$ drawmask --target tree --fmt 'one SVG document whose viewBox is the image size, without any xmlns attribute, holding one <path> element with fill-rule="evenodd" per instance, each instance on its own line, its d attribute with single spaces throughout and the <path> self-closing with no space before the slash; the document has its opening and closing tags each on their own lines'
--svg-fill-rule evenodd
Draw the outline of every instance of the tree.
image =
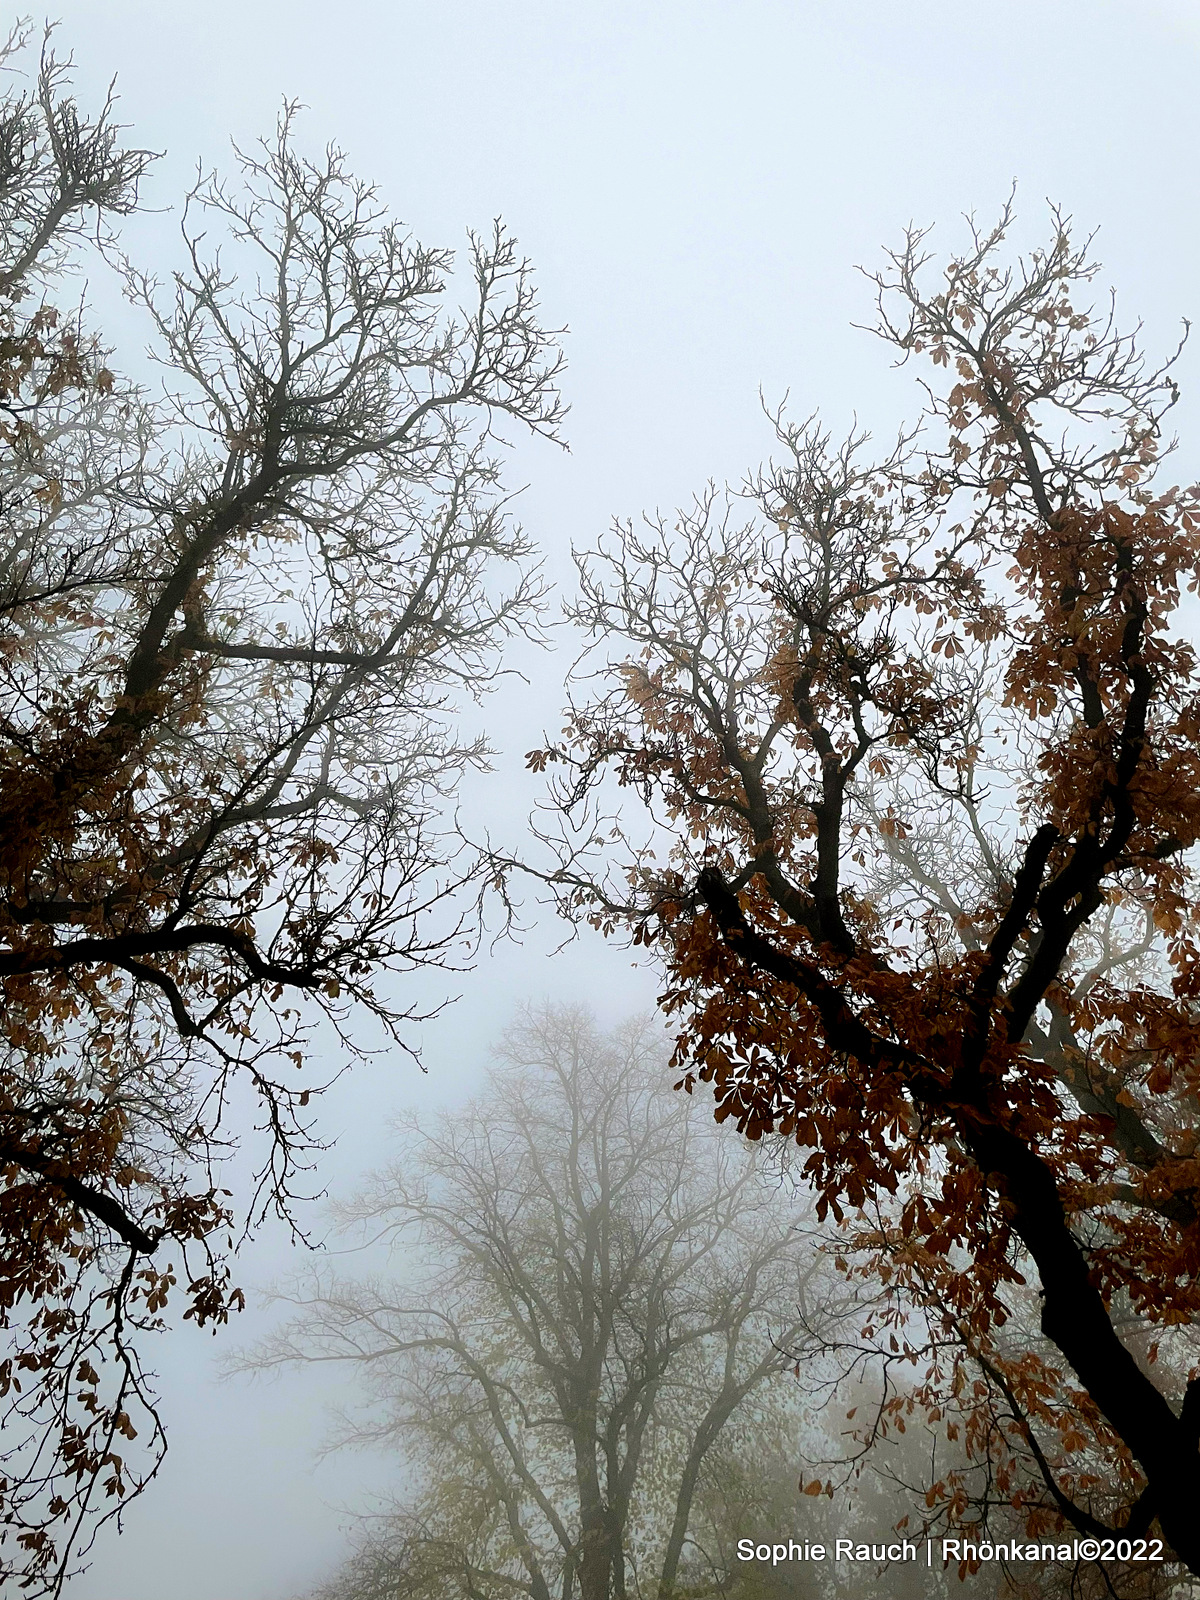
<svg viewBox="0 0 1200 1600">
<path fill-rule="evenodd" d="M 478 1101 L 410 1138 L 394 1164 L 342 1213 L 344 1219 L 406 1263 L 402 1277 L 351 1281 L 323 1273 L 296 1297 L 300 1313 L 248 1359 L 253 1369 L 332 1361 L 359 1368 L 370 1402 L 340 1442 L 386 1446 L 406 1464 L 415 1487 L 334 1591 L 352 1597 L 527 1595 L 537 1600 L 727 1592 L 732 1506 L 752 1525 L 775 1463 L 792 1456 L 801 1414 L 783 1353 L 815 1262 L 797 1265 L 792 1234 L 796 1208 L 756 1161 L 712 1138 L 667 1084 L 661 1035 L 643 1022 L 606 1038 L 579 1012 L 550 1008 L 528 1015 L 505 1037 L 501 1066 Z"/>
<path fill-rule="evenodd" d="M 168 293 L 122 261 L 126 290 L 151 318 L 165 380 L 160 398 L 116 378 L 100 340 L 51 301 L 89 229 L 112 259 L 108 222 L 132 211 L 151 153 L 122 149 L 110 101 L 94 120 L 77 108 L 47 40 L 32 91 L 11 93 L 0 109 L 0 445 L 0 974 L 4 987 L 0 1112 L 0 1309 L 14 1349 L 3 1365 L 2 1571 L 40 1592 L 57 1592 L 86 1528 L 154 1474 L 164 1435 L 137 1356 L 136 1333 L 158 1327 L 173 1289 L 197 1323 L 221 1324 L 240 1300 L 224 1260 L 236 1214 L 219 1172 L 255 1095 L 263 1133 L 257 1189 L 241 1213 L 287 1212 L 297 1165 L 313 1147 L 302 1110 L 318 1087 L 304 1045 L 314 1017 L 332 1019 L 347 1055 L 359 1048 L 341 1023 L 356 1002 L 398 1037 L 407 1011 L 375 977 L 447 960 L 474 917 L 469 900 L 451 905 L 478 872 L 440 816 L 463 770 L 487 764 L 484 743 L 455 733 L 454 711 L 493 680 L 502 641 L 535 626 L 540 589 L 526 539 L 505 514 L 494 428 L 502 418 L 551 437 L 559 420 L 554 342 L 540 327 L 527 270 L 502 228 L 470 242 L 470 300 L 458 318 L 440 311 L 453 258 L 404 234 L 332 146 L 316 161 L 295 151 L 289 106 L 273 139 L 239 158 L 239 184 L 202 177 L 183 210 L 184 264 Z M 139 1466 L 122 1441 L 140 1436 L 148 1452 Z M 10 68 L 27 38 L 9 40 Z"/>
<path fill-rule="evenodd" d="M 1157 1526 L 1185 1567 L 1200 1573 L 1200 1373 L 1194 1327 L 1200 1307 L 1196 1148 L 1200 1050 L 1195 847 L 1200 826 L 1200 706 L 1195 652 L 1181 630 L 1180 587 L 1198 588 L 1200 496 L 1156 483 L 1163 417 L 1177 396 L 1169 365 L 1152 369 L 1106 307 L 1087 306 L 1097 268 L 1056 212 L 1049 247 L 1018 258 L 1006 251 L 1012 205 L 931 283 L 925 234 L 912 231 L 877 276 L 880 334 L 901 357 L 931 357 L 934 377 L 919 429 L 873 465 L 859 435 L 836 447 L 818 421 L 774 417 L 783 459 L 747 484 L 759 521 L 710 492 L 673 525 L 625 526 L 580 561 L 582 591 L 573 613 L 599 652 L 599 670 L 572 704 L 567 738 L 529 756 L 554 774 L 551 879 L 567 912 L 654 948 L 664 965 L 682 1082 L 712 1081 L 719 1116 L 753 1140 L 772 1130 L 800 1144 L 821 1211 L 843 1219 L 885 1284 L 887 1303 L 868 1327 L 931 1419 L 965 1433 L 991 1488 L 1039 1529 L 1061 1521 L 1086 1536 L 1138 1538 Z M 957 1475 L 928 1484 L 930 1515 L 968 1516 L 971 1496 Z M 613 780 L 630 796 L 608 817 Z"/>
</svg>

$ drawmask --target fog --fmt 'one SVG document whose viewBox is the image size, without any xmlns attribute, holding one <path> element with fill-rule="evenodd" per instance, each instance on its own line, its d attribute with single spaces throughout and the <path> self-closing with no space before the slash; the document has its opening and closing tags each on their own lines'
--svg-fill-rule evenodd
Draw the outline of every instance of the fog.
<svg viewBox="0 0 1200 1600">
<path fill-rule="evenodd" d="M 218 0 L 193 8 L 99 0 L 62 0 L 59 49 L 74 52 L 79 100 L 95 106 L 114 76 L 134 142 L 165 151 L 122 238 L 141 265 L 167 272 L 175 259 L 179 201 L 199 164 L 230 166 L 230 148 L 270 131 L 284 97 L 302 102 L 301 147 L 336 142 L 422 241 L 453 246 L 501 215 L 534 265 L 547 324 L 565 326 L 568 454 L 540 441 L 516 442 L 507 476 L 555 583 L 571 585 L 570 545 L 590 542 L 613 518 L 685 502 L 709 480 L 738 482 L 771 448 L 759 397 L 887 436 L 918 405 L 913 382 L 866 331 L 871 293 L 860 275 L 911 221 L 937 224 L 937 240 L 957 242 L 964 211 L 990 219 L 1017 181 L 1020 240 L 1043 234 L 1047 196 L 1089 231 L 1128 318 L 1142 316 L 1151 350 L 1167 350 L 1197 311 L 1200 16 L 1192 4 L 1020 0 L 1001 6 L 830 0 L 528 3 Z M 156 1484 L 98 1542 L 89 1571 L 69 1584 L 70 1600 L 282 1600 L 327 1578 L 345 1554 L 347 1519 L 379 1482 L 379 1458 L 319 1453 L 342 1379 L 223 1377 L 220 1354 L 266 1333 L 277 1315 L 255 1293 L 299 1270 L 306 1253 L 278 1228 L 266 1227 L 239 1264 L 250 1307 L 217 1338 L 178 1328 L 151 1349 L 171 1447 Z M 423 1068 L 394 1053 L 353 1069 L 325 1097 L 317 1126 L 329 1146 L 312 1186 L 345 1196 L 390 1154 L 395 1126 L 461 1101 L 479 1085 L 490 1048 L 521 998 L 590 1005 L 604 1026 L 654 1006 L 658 975 L 631 952 L 586 931 L 574 938 L 528 893 L 522 939 L 485 946 L 470 971 L 410 981 L 404 1004 L 454 1003 L 411 1031 Z M 540 780 L 524 771 L 523 754 L 558 725 L 570 639 L 546 653 L 523 648 L 480 716 L 497 753 L 493 772 L 464 791 L 464 819 L 518 849 Z M 136 371 L 147 333 L 96 268 L 88 294 L 120 364 Z M 1182 359 L 1179 478 L 1196 476 L 1196 350 Z M 328 1227 L 318 1198 L 305 1218 L 319 1244 Z"/>
</svg>

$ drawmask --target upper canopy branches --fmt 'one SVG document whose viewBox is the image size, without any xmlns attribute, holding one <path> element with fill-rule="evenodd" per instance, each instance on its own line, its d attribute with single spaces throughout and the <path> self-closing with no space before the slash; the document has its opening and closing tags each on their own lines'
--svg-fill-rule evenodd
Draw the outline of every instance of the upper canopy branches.
<svg viewBox="0 0 1200 1600">
<path fill-rule="evenodd" d="M 542 589 L 528 540 L 509 518 L 500 484 L 501 422 L 554 438 L 561 418 L 556 340 L 541 325 L 527 267 L 501 225 L 470 241 L 465 306 L 447 310 L 452 254 L 422 245 L 391 220 L 333 147 L 314 160 L 295 149 L 293 107 L 230 183 L 202 178 L 183 212 L 184 263 L 168 292 L 124 262 L 125 288 L 151 318 L 165 383 L 159 398 L 117 378 L 99 341 L 46 300 L 82 231 L 131 210 L 149 153 L 120 149 L 109 105 L 90 123 L 67 96 L 65 69 L 44 52 L 36 91 L 0 106 L 0 446 L 0 974 L 6 1002 L 0 1052 L 0 1230 L 5 1236 L 1 1315 L 17 1319 L 25 1389 L 8 1388 L 5 1512 L 27 1556 L 0 1557 L 54 1591 L 99 1483 L 116 1499 L 143 1480 L 113 1442 L 159 1426 L 129 1336 L 155 1324 L 179 1271 L 195 1319 L 220 1322 L 238 1302 L 219 1248 L 235 1217 L 217 1180 L 236 1079 L 256 1095 L 266 1144 L 248 1214 L 288 1207 L 297 1163 L 312 1149 L 304 1107 L 321 1085 L 303 1070 L 308 1026 L 323 1009 L 351 1056 L 363 1047 L 344 1025 L 347 1000 L 360 999 L 396 1038 L 412 1009 L 375 985 L 381 971 L 452 961 L 474 930 L 480 866 L 443 815 L 462 773 L 487 761 L 484 740 L 457 727 L 460 704 L 494 680 L 505 640 L 537 631 Z M 97 1383 L 77 1389 L 81 1359 Z"/>
<path fill-rule="evenodd" d="M 935 363 L 922 426 L 873 466 L 858 435 L 837 447 L 818 423 L 774 418 L 782 457 L 745 486 L 758 518 L 739 521 L 710 494 L 671 526 L 623 527 L 580 561 L 582 597 L 572 615 L 591 635 L 596 676 L 581 680 L 564 741 L 530 756 L 556 774 L 545 834 L 560 853 L 547 875 L 567 911 L 655 946 L 668 969 L 664 1006 L 680 1019 L 680 1069 L 715 1082 L 720 1111 L 753 1139 L 771 1128 L 800 1141 L 823 1206 L 884 1211 L 889 1265 L 900 1250 L 909 1289 L 947 1307 L 946 1335 L 1013 1384 L 1018 1406 L 1057 1383 L 1044 1344 L 1008 1371 L 996 1331 L 1011 1318 L 1006 1285 L 1040 1277 L 1043 1331 L 1089 1394 L 1088 1438 L 1109 1466 L 1092 1477 L 1056 1459 L 1038 1494 L 1084 1529 L 1123 1513 L 1098 1487 L 1128 1479 L 1193 1571 L 1200 1558 L 1178 1485 L 1200 1482 L 1190 1421 L 1135 1363 L 1114 1326 L 1116 1304 L 1132 1304 L 1149 1329 L 1199 1315 L 1194 1154 L 1200 1107 L 1194 847 L 1200 835 L 1200 701 L 1195 652 L 1175 624 L 1181 584 L 1200 582 L 1200 495 L 1151 485 L 1174 381 L 1084 300 L 1097 270 L 1054 212 L 1051 246 L 1014 262 L 1005 249 L 1009 207 L 931 289 L 923 234 L 912 233 L 876 281 L 883 337 Z M 650 828 L 609 797 L 609 777 L 640 796 Z"/>
<path fill-rule="evenodd" d="M 1162 450 L 1161 423 L 1179 396 L 1172 370 L 1184 340 L 1162 365 L 1148 364 L 1138 342 L 1140 326 L 1125 334 L 1116 325 L 1114 296 L 1101 309 L 1092 304 L 1092 285 L 1101 268 L 1090 256 L 1091 237 L 1081 247 L 1072 244 L 1070 219 L 1053 207 L 1051 243 L 1012 261 L 1002 249 L 1015 221 L 1012 195 L 994 227 L 982 231 L 970 217 L 971 248 L 947 262 L 938 291 L 926 287 L 929 229 L 909 229 L 901 249 L 887 252 L 888 268 L 868 275 L 877 290 L 878 319 L 874 330 L 907 358 L 924 353 L 953 381 L 926 388 L 932 417 L 945 427 L 946 443 L 929 457 L 929 484 L 941 495 L 960 487 L 1004 501 L 1011 494 L 1016 515 L 1030 510 L 1047 523 L 1066 505 L 1124 495 L 1142 504 Z"/>
</svg>

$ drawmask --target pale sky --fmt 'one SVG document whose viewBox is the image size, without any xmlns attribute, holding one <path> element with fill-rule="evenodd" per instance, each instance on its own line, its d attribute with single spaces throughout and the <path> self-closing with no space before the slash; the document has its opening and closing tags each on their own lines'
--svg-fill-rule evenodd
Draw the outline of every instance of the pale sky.
<svg viewBox="0 0 1200 1600">
<path fill-rule="evenodd" d="M 520 447 L 511 480 L 529 485 L 520 513 L 560 582 L 569 582 L 568 547 L 592 541 L 614 515 L 673 506 L 709 480 L 740 479 L 770 448 L 758 396 L 822 410 L 837 431 L 857 419 L 885 437 L 919 403 L 911 377 L 889 370 L 886 349 L 851 324 L 870 319 L 870 295 L 855 265 L 873 266 L 910 220 L 939 225 L 934 241 L 959 242 L 964 210 L 989 219 L 1017 180 L 1022 241 L 1045 236 L 1045 197 L 1061 203 L 1096 242 L 1128 323 L 1142 316 L 1151 351 L 1174 345 L 1181 318 L 1200 316 L 1198 183 L 1200 8 L 1195 1 L 1015 0 L 988 4 L 883 0 L 386 0 L 217 0 L 187 8 L 151 0 L 61 0 L 60 48 L 75 52 L 79 98 L 94 107 L 114 73 L 134 142 L 168 152 L 144 190 L 153 212 L 128 227 L 127 243 L 143 264 L 167 271 L 175 256 L 176 203 L 198 162 L 229 166 L 229 145 L 269 131 L 284 96 L 304 102 L 300 143 L 338 142 L 391 208 L 426 242 L 453 245 L 502 214 L 536 267 L 548 322 L 568 324 L 569 456 L 543 445 Z M 288 1600 L 332 1570 L 344 1548 L 344 1510 L 387 1470 L 379 1460 L 313 1460 L 325 1426 L 317 1384 L 217 1382 L 217 1351 L 262 1329 L 265 1313 L 254 1308 L 217 1342 L 187 1330 L 154 1350 L 173 1443 L 159 1483 L 130 1511 L 124 1536 L 106 1538 L 69 1600 Z M 516 997 L 588 1000 L 608 1019 L 653 1002 L 655 977 L 595 939 L 550 956 L 563 931 L 545 925 L 459 981 L 464 1000 L 421 1031 L 429 1075 L 383 1061 L 338 1087 L 322 1124 L 338 1141 L 325 1176 L 344 1189 L 386 1151 L 386 1122 L 467 1092 Z M 563 657 L 533 662 L 531 686 L 514 683 L 486 713 L 501 762 L 476 803 L 516 845 L 533 792 L 519 758 L 558 717 Z M 1196 476 L 1200 459 L 1198 351 L 1183 360 L 1179 473 Z M 145 335 L 98 280 L 91 295 L 129 368 Z M 271 1236 L 244 1263 L 240 1281 L 251 1287 L 291 1271 L 295 1258 Z"/>
</svg>

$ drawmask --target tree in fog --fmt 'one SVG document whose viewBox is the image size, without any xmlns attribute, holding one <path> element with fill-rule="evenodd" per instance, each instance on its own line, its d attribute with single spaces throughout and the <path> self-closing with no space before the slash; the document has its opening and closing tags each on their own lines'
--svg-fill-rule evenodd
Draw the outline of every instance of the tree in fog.
<svg viewBox="0 0 1200 1600">
<path fill-rule="evenodd" d="M 236 1219 L 213 1162 L 231 1147 L 230 1096 L 257 1102 L 262 1135 L 258 1188 L 240 1214 L 287 1207 L 295 1168 L 308 1146 L 302 1109 L 321 1084 L 305 1057 L 306 1026 L 316 1014 L 332 1019 L 349 1055 L 362 1028 L 342 1029 L 349 1004 L 364 1006 L 397 1037 L 407 1008 L 376 975 L 441 961 L 473 921 L 471 898 L 441 914 L 476 869 L 440 816 L 463 771 L 486 763 L 485 745 L 456 727 L 457 702 L 489 684 L 504 641 L 534 625 L 540 586 L 498 491 L 497 422 L 552 435 L 558 418 L 553 343 L 539 326 L 526 268 L 502 229 L 471 240 L 462 312 L 445 310 L 452 256 L 406 235 L 332 146 L 315 160 L 297 152 L 289 108 L 272 139 L 240 156 L 237 181 L 202 178 L 182 212 L 183 264 L 166 288 L 125 264 L 125 287 L 149 318 L 164 384 L 157 398 L 129 384 L 76 310 L 65 278 L 89 234 L 112 256 L 108 224 L 134 210 L 150 153 L 123 148 L 109 104 L 93 119 L 79 109 L 47 44 L 22 88 L 20 31 L 4 57 L 12 88 L 0 107 L 0 967 L 4 996 L 0 1062 L 0 1313 L 14 1348 L 0 1368 L 4 1439 L 0 1471 L 0 1571 L 55 1591 L 94 1512 L 114 1507 L 154 1469 L 163 1433 L 136 1354 L 136 1331 L 157 1326 L 169 1296 L 197 1323 L 221 1323 L 239 1300 L 223 1259 Z"/>
<path fill-rule="evenodd" d="M 737 1578 L 732 1543 L 777 1506 L 781 1473 L 795 1485 L 802 1407 L 784 1354 L 809 1289 L 798 1263 L 792 1197 L 746 1153 L 718 1138 L 687 1097 L 672 1094 L 660 1032 L 642 1023 L 605 1036 L 578 1012 L 555 1008 L 528 1014 L 506 1037 L 500 1064 L 478 1100 L 408 1139 L 395 1163 L 344 1211 L 344 1222 L 394 1251 L 400 1273 L 359 1280 L 323 1274 L 298 1299 L 298 1315 L 251 1358 L 252 1367 L 329 1362 L 357 1368 L 369 1401 L 346 1427 L 341 1442 L 385 1448 L 403 1464 L 412 1486 L 331 1592 L 348 1598 L 526 1594 L 534 1600 L 599 1600 L 726 1592 Z"/>
<path fill-rule="evenodd" d="M 861 436 L 837 445 L 818 421 L 776 417 L 780 457 L 736 501 L 709 494 L 674 521 L 622 527 L 582 559 L 576 619 L 596 645 L 563 740 L 530 756 L 557 777 L 551 827 L 563 910 L 660 952 L 682 1076 L 712 1081 L 720 1114 L 751 1140 L 772 1131 L 798 1143 L 822 1213 L 848 1219 L 847 1250 L 886 1291 L 862 1341 L 899 1382 L 873 1439 L 917 1400 L 932 1423 L 969 1446 L 976 1472 L 931 1470 L 929 1516 L 970 1516 L 972 1501 L 1015 1507 L 1033 1536 L 1063 1526 L 1100 1540 L 1145 1538 L 1156 1525 L 1192 1573 L 1200 1573 L 1200 1276 L 1200 945 L 1200 667 L 1179 610 L 1182 590 L 1200 587 L 1200 493 L 1159 479 L 1163 420 L 1177 396 L 1170 361 L 1156 367 L 1093 289 L 1097 266 L 1056 212 L 1048 244 L 1020 258 L 1006 246 L 1011 207 L 935 276 L 925 235 L 911 231 L 877 276 L 879 334 L 899 357 L 933 363 L 919 430 L 873 461 Z"/>
</svg>

